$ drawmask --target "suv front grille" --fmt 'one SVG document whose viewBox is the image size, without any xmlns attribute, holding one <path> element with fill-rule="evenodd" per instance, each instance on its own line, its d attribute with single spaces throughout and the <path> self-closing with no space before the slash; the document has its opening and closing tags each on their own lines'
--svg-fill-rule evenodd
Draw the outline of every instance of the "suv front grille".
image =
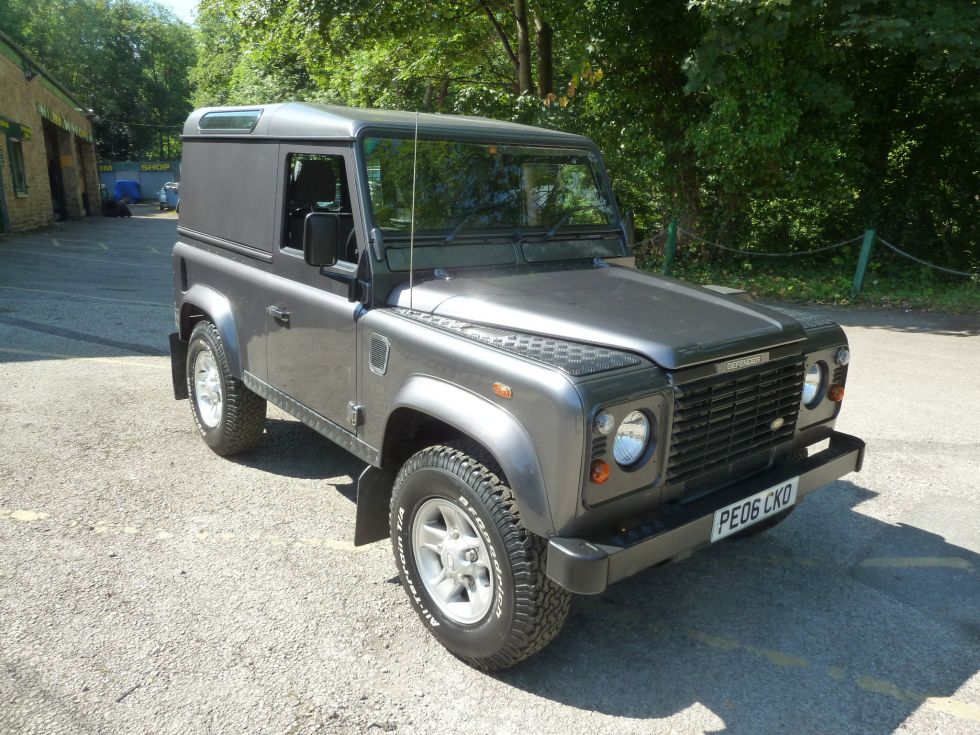
<svg viewBox="0 0 980 735">
<path fill-rule="evenodd" d="M 774 447 L 791 439 L 797 423 L 803 380 L 803 358 L 792 358 L 732 373 L 718 375 L 676 386 L 674 390 L 675 405 L 667 474 L 667 483 L 673 485 L 684 483 L 686 492 L 724 485 L 728 480 L 764 468 L 771 463 Z M 783 425 L 773 431 L 772 421 L 783 418 Z"/>
</svg>

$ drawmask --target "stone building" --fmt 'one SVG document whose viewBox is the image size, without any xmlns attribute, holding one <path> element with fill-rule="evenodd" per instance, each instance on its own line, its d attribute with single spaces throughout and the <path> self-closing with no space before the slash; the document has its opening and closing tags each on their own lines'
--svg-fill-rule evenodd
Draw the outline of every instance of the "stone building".
<svg viewBox="0 0 980 735">
<path fill-rule="evenodd" d="M 33 229 L 61 219 L 75 219 L 98 212 L 100 208 L 99 183 L 91 122 L 84 108 L 66 88 L 48 74 L 8 36 L 0 31 L 0 233 Z"/>
</svg>

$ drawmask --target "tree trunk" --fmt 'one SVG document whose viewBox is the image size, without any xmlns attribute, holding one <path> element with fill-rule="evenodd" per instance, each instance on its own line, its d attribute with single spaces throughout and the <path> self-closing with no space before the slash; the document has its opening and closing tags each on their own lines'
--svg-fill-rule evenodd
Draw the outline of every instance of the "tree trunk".
<svg viewBox="0 0 980 735">
<path fill-rule="evenodd" d="M 517 28 L 518 83 L 521 93 L 533 93 L 531 46 L 530 41 L 526 0 L 514 0 L 514 10 Z"/>
<path fill-rule="evenodd" d="M 450 82 L 448 78 L 444 78 L 441 84 L 437 101 L 437 109 L 442 110 L 445 102 L 448 95 Z"/>
<path fill-rule="evenodd" d="M 535 12 L 534 17 L 538 66 L 537 70 L 538 92 L 540 97 L 544 98 L 553 91 L 553 34 L 551 26 L 540 17 L 539 13 Z"/>
</svg>

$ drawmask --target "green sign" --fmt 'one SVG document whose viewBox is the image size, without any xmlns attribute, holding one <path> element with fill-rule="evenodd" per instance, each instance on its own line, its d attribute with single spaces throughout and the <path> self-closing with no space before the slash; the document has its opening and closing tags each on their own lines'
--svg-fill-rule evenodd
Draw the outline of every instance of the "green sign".
<svg viewBox="0 0 980 735">
<path fill-rule="evenodd" d="M 31 136 L 31 128 L 20 124 L 6 118 L 0 117 L 0 134 L 5 134 L 8 138 L 12 138 L 16 140 L 30 140 Z"/>
<path fill-rule="evenodd" d="M 126 161 L 124 162 L 98 162 L 98 172 L 128 171 L 141 172 L 163 172 L 176 170 L 176 165 L 180 161 L 145 161 L 139 162 Z"/>
</svg>

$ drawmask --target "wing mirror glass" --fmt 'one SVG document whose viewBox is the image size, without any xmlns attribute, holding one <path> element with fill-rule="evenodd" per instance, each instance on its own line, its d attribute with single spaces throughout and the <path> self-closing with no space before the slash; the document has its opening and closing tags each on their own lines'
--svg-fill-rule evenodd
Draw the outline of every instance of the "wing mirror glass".
<svg viewBox="0 0 980 735">
<path fill-rule="evenodd" d="M 314 266 L 333 266 L 337 261 L 337 257 L 339 233 L 339 217 L 332 213 L 314 212 L 307 215 L 304 222 L 303 246 L 304 258 L 307 263 Z"/>
</svg>

